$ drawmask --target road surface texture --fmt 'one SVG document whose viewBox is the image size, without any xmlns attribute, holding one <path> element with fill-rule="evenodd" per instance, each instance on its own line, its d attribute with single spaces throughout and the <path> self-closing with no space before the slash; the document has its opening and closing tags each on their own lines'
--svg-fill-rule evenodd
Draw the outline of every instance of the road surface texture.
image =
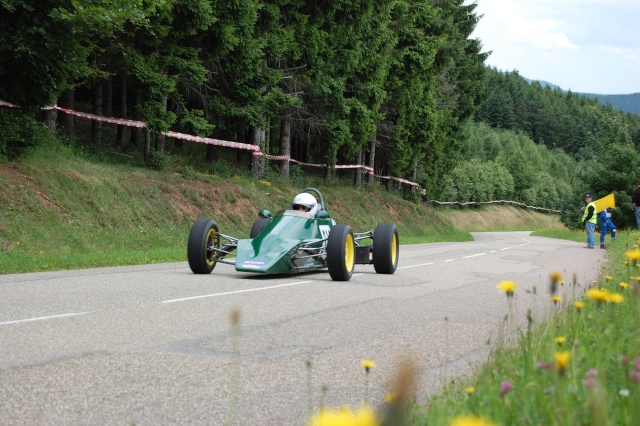
<svg viewBox="0 0 640 426">
<path fill-rule="evenodd" d="M 178 263 L 30 274 L 0 275 L 0 424 L 7 425 L 163 425 L 177 424 L 300 425 L 322 404 L 329 407 L 360 406 L 366 397 L 371 405 L 380 406 L 391 389 L 397 367 L 403 360 L 412 359 L 421 367 L 417 380 L 417 397 L 421 400 L 454 378 L 467 375 L 484 360 L 505 331 L 505 317 L 509 311 L 506 297 L 495 286 L 506 279 L 518 283 L 513 303 L 513 316 L 524 327 L 526 311 L 532 308 L 537 323 L 555 309 L 547 289 L 551 271 L 562 272 L 566 284 L 559 289 L 566 305 L 598 277 L 605 250 L 585 250 L 580 243 L 530 236 L 528 232 L 505 233 L 475 233 L 473 242 L 401 245 L 399 267 L 394 275 L 377 275 L 371 265 L 358 265 L 350 282 L 332 282 L 327 272 L 279 276 L 254 275 L 236 272 L 232 265 L 218 264 L 211 275 L 193 275 L 185 262 Z M 361 360 L 375 361 L 367 379 Z M 229 320 L 233 312 L 239 313 L 239 325 L 233 328 Z M 575 273 L 579 286 L 570 285 Z"/>
</svg>

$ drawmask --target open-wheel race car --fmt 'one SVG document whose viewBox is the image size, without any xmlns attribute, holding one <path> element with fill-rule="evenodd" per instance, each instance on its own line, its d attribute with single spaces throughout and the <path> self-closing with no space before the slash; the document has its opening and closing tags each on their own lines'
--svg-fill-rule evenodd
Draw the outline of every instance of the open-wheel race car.
<svg viewBox="0 0 640 426">
<path fill-rule="evenodd" d="M 348 281 L 352 276 L 355 264 L 373 264 L 375 271 L 382 274 L 393 274 L 397 268 L 399 251 L 399 238 L 396 226 L 389 223 L 379 223 L 373 231 L 354 233 L 350 226 L 336 223 L 330 216 L 321 192 L 314 188 L 307 188 L 295 197 L 291 208 L 273 215 L 267 210 L 261 210 L 250 230 L 250 239 L 239 239 L 220 233 L 216 222 L 210 219 L 197 219 L 191 229 L 187 246 L 188 262 L 192 271 L 197 274 L 210 274 L 218 262 L 234 265 L 237 271 L 270 274 L 302 273 L 327 268 L 334 281 Z"/>
</svg>

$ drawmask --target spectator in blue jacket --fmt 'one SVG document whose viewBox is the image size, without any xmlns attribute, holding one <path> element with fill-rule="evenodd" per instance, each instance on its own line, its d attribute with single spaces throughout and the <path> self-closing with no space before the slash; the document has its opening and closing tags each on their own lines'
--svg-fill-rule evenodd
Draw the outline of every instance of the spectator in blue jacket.
<svg viewBox="0 0 640 426">
<path fill-rule="evenodd" d="M 601 228 L 600 237 L 600 248 L 605 250 L 604 240 L 607 233 L 611 233 L 612 240 L 615 240 L 616 234 L 616 228 L 615 224 L 611 221 L 611 208 L 607 208 L 602 211 L 599 216 L 600 224 Z"/>
</svg>

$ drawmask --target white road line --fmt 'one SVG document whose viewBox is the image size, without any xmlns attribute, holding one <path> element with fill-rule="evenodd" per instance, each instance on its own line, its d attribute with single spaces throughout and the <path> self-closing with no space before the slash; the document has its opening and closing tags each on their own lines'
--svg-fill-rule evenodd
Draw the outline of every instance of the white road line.
<svg viewBox="0 0 640 426">
<path fill-rule="evenodd" d="M 313 282 L 311 281 L 303 281 L 294 283 L 278 285 L 274 286 L 264 287 L 242 290 L 204 295 L 188 297 L 176 299 L 162 301 L 161 303 L 166 303 L 164 304 L 186 301 L 204 298 L 214 297 L 228 295 L 243 293 L 258 291 L 267 290 L 284 287 L 299 285 Z"/>
<path fill-rule="evenodd" d="M 52 319 L 62 318 L 76 316 L 87 314 L 87 312 L 83 312 L 79 313 L 74 313 L 55 315 L 51 316 L 31 318 L 19 320 L 9 321 L 0 323 L 0 326 L 7 325 L 23 323 L 29 322 L 49 320 Z"/>
<path fill-rule="evenodd" d="M 486 255 L 486 253 L 479 253 L 477 254 L 470 255 L 466 256 L 461 257 L 464 259 L 465 259 L 481 256 Z"/>
<path fill-rule="evenodd" d="M 432 262 L 428 262 L 430 263 L 426 263 L 415 265 L 406 266 L 402 267 L 398 267 L 397 269 L 405 269 L 419 267 L 424 266 L 431 265 L 435 264 Z"/>
<path fill-rule="evenodd" d="M 451 262 L 455 260 L 456 259 L 448 259 L 444 260 L 444 262 Z"/>
</svg>

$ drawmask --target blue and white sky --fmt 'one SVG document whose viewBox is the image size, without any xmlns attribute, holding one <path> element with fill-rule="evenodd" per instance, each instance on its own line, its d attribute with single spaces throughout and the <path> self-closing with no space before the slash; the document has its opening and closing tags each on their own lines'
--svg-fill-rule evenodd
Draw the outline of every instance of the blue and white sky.
<svg viewBox="0 0 640 426">
<path fill-rule="evenodd" d="M 627 94 L 640 92 L 640 0 L 474 0 L 477 4 L 476 13 L 483 16 L 471 37 L 482 39 L 483 51 L 493 51 L 485 63 L 504 71 L 516 70 L 524 77 L 548 82 L 574 92 L 602 94 Z M 467 4 L 475 2 L 468 0 Z"/>
</svg>

